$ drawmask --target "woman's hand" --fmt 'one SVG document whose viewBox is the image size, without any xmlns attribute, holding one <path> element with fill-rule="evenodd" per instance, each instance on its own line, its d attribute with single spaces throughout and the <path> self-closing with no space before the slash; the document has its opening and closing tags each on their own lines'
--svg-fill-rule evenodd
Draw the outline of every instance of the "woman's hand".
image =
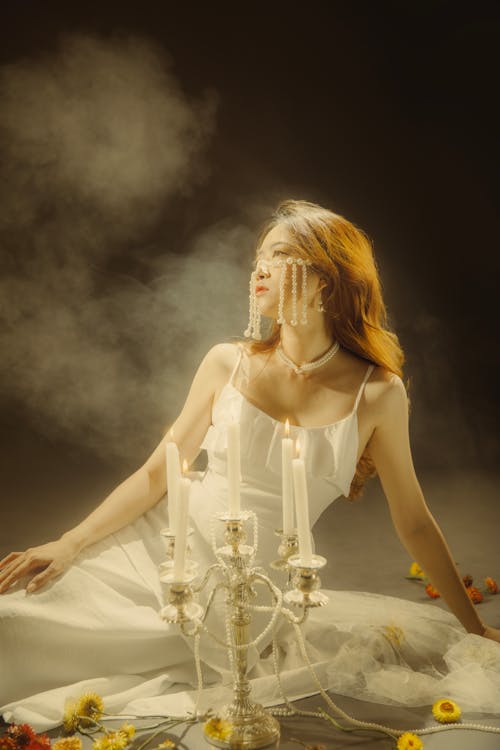
<svg viewBox="0 0 500 750">
<path fill-rule="evenodd" d="M 24 552 L 12 552 L 0 561 L 0 593 L 4 593 L 15 583 L 19 581 L 22 577 L 29 576 L 31 580 L 27 581 L 26 589 L 29 593 L 40 588 L 53 578 L 64 572 L 71 564 L 78 553 L 78 549 L 68 541 L 60 539 L 60 540 L 28 549 Z"/>
<path fill-rule="evenodd" d="M 500 643 L 500 629 L 493 628 L 485 625 L 485 629 L 483 633 L 483 637 L 485 637 Z"/>
</svg>

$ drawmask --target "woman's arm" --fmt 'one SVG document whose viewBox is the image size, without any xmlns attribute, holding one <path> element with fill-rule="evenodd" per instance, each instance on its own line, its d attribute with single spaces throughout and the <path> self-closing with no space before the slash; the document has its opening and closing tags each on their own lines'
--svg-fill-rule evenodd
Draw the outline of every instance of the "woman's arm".
<svg viewBox="0 0 500 750">
<path fill-rule="evenodd" d="M 199 453 L 201 443 L 211 422 L 212 403 L 215 394 L 228 375 L 228 370 L 234 360 L 234 347 L 230 344 L 220 344 L 213 347 L 204 358 L 195 375 L 183 408 L 170 431 L 165 435 L 144 464 L 114 489 L 86 518 L 55 541 L 20 552 L 12 552 L 0 561 L 0 593 L 4 593 L 23 576 L 38 574 L 31 579 L 29 590 L 37 589 L 66 569 L 80 551 L 134 521 L 157 503 L 167 490 L 165 444 L 174 439 L 179 448 L 180 456 L 190 464 Z"/>
<path fill-rule="evenodd" d="M 73 543 L 78 551 L 129 524 L 156 504 L 167 491 L 166 457 L 166 443 L 176 441 L 181 459 L 186 459 L 189 466 L 199 453 L 201 444 L 211 422 L 211 414 L 213 397 L 227 369 L 228 344 L 220 344 L 212 347 L 202 361 L 194 377 L 186 400 L 181 412 L 171 427 L 141 467 L 123 482 L 88 516 L 79 524 L 61 537 Z"/>
<path fill-rule="evenodd" d="M 425 500 L 413 466 L 409 436 L 409 415 L 407 394 L 403 382 L 399 377 L 392 375 L 380 398 L 379 421 L 369 442 L 369 452 L 375 464 L 389 506 L 392 519 L 399 537 L 411 556 L 422 567 L 433 584 L 439 591 L 450 608 L 468 632 L 483 635 L 490 629 L 483 623 L 469 597 L 444 537 Z"/>
</svg>

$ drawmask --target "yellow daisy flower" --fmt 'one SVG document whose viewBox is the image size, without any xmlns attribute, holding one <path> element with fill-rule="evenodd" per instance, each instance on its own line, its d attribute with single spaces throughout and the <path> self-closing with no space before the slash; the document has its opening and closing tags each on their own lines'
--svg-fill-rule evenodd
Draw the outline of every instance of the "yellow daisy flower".
<svg viewBox="0 0 500 750">
<path fill-rule="evenodd" d="M 204 724 L 204 731 L 210 738 L 221 740 L 226 740 L 231 734 L 233 729 L 232 724 L 228 721 L 218 717 L 213 717 Z"/>
<path fill-rule="evenodd" d="M 136 732 L 136 730 L 135 726 L 131 724 L 126 723 L 121 726 L 119 731 L 125 734 L 127 738 L 129 742 L 134 736 Z"/>
<path fill-rule="evenodd" d="M 423 744 L 419 737 L 414 734 L 409 732 L 406 732 L 400 736 L 397 741 L 397 750 L 422 750 Z"/>
<path fill-rule="evenodd" d="M 79 722 L 78 715 L 76 708 L 76 700 L 72 698 L 67 698 L 64 705 L 63 718 L 63 727 L 65 732 L 69 733 L 73 733 L 77 730 Z"/>
<path fill-rule="evenodd" d="M 82 750 L 82 743 L 80 738 L 75 736 L 70 736 L 72 737 L 62 738 L 56 741 L 52 745 L 52 750 Z"/>
<path fill-rule="evenodd" d="M 104 704 L 102 698 L 96 693 L 89 692 L 82 695 L 76 703 L 75 710 L 77 715 L 92 718 L 90 719 L 98 720 L 102 715 L 104 711 Z M 83 719 L 80 720 L 83 727 L 92 726 L 92 722 L 88 722 Z"/>
<path fill-rule="evenodd" d="M 425 578 L 425 574 L 424 572 L 418 564 L 417 562 L 413 562 L 410 567 L 409 571 L 409 575 L 415 577 L 421 578 Z"/>
<path fill-rule="evenodd" d="M 124 750 L 124 749 L 128 743 L 128 736 L 123 732 L 119 730 L 115 731 L 109 732 L 107 734 L 93 742 L 93 750 Z"/>
<path fill-rule="evenodd" d="M 461 709 L 456 703 L 448 699 L 440 699 L 433 704 L 432 712 L 436 720 L 442 723 L 450 723 L 458 721 L 461 715 Z"/>
</svg>

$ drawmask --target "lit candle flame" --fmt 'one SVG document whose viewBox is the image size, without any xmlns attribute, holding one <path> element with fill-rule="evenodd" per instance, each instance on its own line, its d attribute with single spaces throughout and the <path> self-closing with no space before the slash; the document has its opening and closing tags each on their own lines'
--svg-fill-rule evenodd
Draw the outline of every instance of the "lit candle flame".
<svg viewBox="0 0 500 750">
<path fill-rule="evenodd" d="M 295 445 L 296 457 L 299 458 L 300 458 L 301 452 L 301 448 L 300 441 L 298 438 Z"/>
<path fill-rule="evenodd" d="M 287 417 L 285 424 L 285 436 L 288 437 L 289 437 L 290 433 L 290 427 L 289 420 Z"/>
<path fill-rule="evenodd" d="M 185 474 L 187 473 L 188 468 L 188 464 L 186 459 L 183 459 L 182 466 L 182 473 Z"/>
</svg>

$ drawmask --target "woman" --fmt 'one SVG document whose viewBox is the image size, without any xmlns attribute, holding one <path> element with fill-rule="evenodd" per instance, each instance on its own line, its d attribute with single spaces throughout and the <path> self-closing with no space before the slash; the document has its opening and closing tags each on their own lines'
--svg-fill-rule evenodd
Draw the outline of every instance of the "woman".
<svg viewBox="0 0 500 750">
<path fill-rule="evenodd" d="M 175 437 L 181 456 L 191 465 L 202 447 L 208 449 L 208 470 L 191 485 L 192 556 L 205 567 L 213 563 L 209 529 L 214 513 L 227 507 L 226 458 L 226 427 L 235 418 L 241 423 L 242 506 L 256 511 L 259 521 L 258 564 L 267 567 L 277 553 L 274 531 L 281 523 L 281 439 L 288 418 L 292 436 L 300 440 L 306 463 L 312 524 L 337 496 L 359 497 L 366 479 L 378 472 L 398 535 L 413 559 L 417 560 L 446 601 L 454 616 L 434 607 L 363 593 L 331 592 L 329 606 L 311 612 L 305 630 L 319 673 L 330 688 L 358 698 L 416 705 L 439 699 L 442 684 L 456 688 L 455 696 L 474 709 L 496 704 L 485 699 L 494 676 L 500 689 L 500 631 L 484 623 L 467 594 L 445 540 L 427 506 L 414 471 L 408 435 L 408 396 L 401 377 L 404 357 L 396 335 L 388 329 L 376 265 L 368 237 L 346 219 L 310 202 L 283 201 L 261 232 L 250 287 L 250 322 L 246 333 L 254 342 L 215 345 L 203 359 L 178 418 L 146 462 L 119 486 L 87 518 L 56 541 L 5 557 L 0 563 L 0 588 L 4 612 L 1 637 L 9 684 L 0 701 L 6 721 L 36 716 L 41 727 L 60 722 L 62 699 L 84 687 L 109 698 L 108 708 L 132 710 L 134 698 L 149 698 L 147 714 L 160 706 L 153 698 L 195 682 L 191 641 L 157 616 L 163 602 L 157 567 L 164 557 L 159 532 L 166 524 L 165 444 Z M 268 651 L 270 637 L 249 654 L 249 667 L 258 699 L 269 703 L 277 700 Z M 278 636 L 289 693 L 305 693 L 304 674 L 290 628 L 281 625 Z M 225 651 L 207 638 L 201 648 L 206 680 L 215 683 L 228 676 Z M 471 693 L 460 674 L 475 648 L 475 668 L 484 679 Z M 224 611 L 221 601 L 214 609 L 210 627 L 222 631 Z M 269 334 L 261 337 L 261 315 L 272 321 Z M 256 614 L 256 627 L 265 626 L 264 614 Z"/>
</svg>

